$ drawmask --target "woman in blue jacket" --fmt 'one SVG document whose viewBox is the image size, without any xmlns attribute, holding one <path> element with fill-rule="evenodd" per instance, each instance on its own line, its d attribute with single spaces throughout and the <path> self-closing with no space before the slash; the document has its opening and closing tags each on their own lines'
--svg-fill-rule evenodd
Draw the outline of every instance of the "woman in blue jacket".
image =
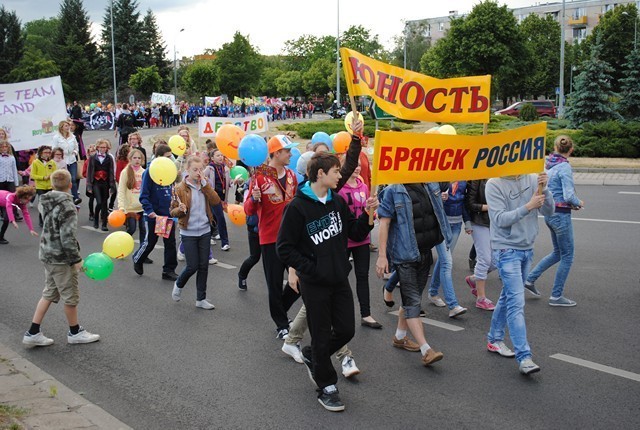
<svg viewBox="0 0 640 430">
<path fill-rule="evenodd" d="M 555 152 L 549 155 L 545 166 L 549 176 L 548 187 L 552 194 L 555 202 L 555 213 L 545 217 L 545 222 L 550 230 L 553 246 L 553 251 L 541 260 L 535 268 L 529 274 L 525 283 L 525 288 L 533 295 L 540 296 L 539 292 L 534 285 L 535 281 L 550 267 L 559 262 L 549 303 L 552 306 L 574 307 L 577 303 L 563 296 L 564 287 L 573 262 L 574 248 L 573 230 L 571 216 L 571 211 L 581 209 L 585 204 L 576 196 L 572 170 L 567 158 L 573 153 L 573 143 L 571 137 L 564 135 L 559 135 L 554 142 Z"/>
</svg>

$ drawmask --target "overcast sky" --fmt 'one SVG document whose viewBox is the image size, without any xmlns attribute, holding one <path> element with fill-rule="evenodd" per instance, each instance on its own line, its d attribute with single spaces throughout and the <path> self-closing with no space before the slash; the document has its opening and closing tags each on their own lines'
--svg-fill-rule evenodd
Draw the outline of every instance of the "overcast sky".
<svg viewBox="0 0 640 430">
<path fill-rule="evenodd" d="M 341 32 L 353 25 L 361 25 L 378 35 L 381 43 L 389 50 L 393 45 L 392 38 L 403 31 L 403 20 L 411 20 L 448 15 L 450 11 L 456 10 L 462 14 L 470 11 L 480 0 L 449 0 L 445 1 L 423 0 L 311 0 L 241 0 L 237 1 L 215 0 L 138 0 L 141 16 L 151 7 L 155 15 L 168 49 L 168 56 L 172 58 L 174 43 L 178 52 L 178 57 L 199 54 L 206 48 L 219 49 L 222 44 L 230 41 L 234 32 L 239 31 L 244 35 L 249 35 L 250 41 L 263 54 L 269 55 L 281 53 L 286 40 L 297 38 L 303 34 L 324 35 L 336 35 L 338 26 L 337 18 L 339 1 L 339 23 Z M 15 11 L 23 24 L 31 20 L 56 16 L 59 10 L 59 0 L 2 0 L 6 9 Z M 107 0 L 84 0 L 84 5 L 93 23 L 93 33 L 99 35 L 106 9 L 111 2 Z M 499 0 L 500 4 L 516 7 L 534 5 L 534 0 Z M 185 28 L 185 32 L 179 33 L 180 28 Z"/>
</svg>

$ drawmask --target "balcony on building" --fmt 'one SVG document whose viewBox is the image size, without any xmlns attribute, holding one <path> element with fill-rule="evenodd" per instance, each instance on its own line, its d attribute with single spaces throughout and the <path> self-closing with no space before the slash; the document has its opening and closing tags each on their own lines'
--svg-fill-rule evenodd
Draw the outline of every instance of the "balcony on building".
<svg viewBox="0 0 640 430">
<path fill-rule="evenodd" d="M 586 25 L 588 21 L 588 19 L 586 15 L 584 16 L 571 16 L 568 21 L 569 26 L 570 25 Z"/>
</svg>

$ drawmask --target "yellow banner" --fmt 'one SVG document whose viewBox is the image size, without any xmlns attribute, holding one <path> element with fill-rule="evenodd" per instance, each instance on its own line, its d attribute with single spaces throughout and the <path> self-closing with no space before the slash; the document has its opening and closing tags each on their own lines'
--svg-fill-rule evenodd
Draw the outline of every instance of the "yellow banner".
<svg viewBox="0 0 640 430">
<path fill-rule="evenodd" d="M 437 182 L 480 179 L 541 172 L 544 170 L 546 127 L 546 122 L 539 123 L 499 133 L 481 136 L 446 135 L 409 133 L 386 131 L 377 131 L 375 136 L 374 157 L 372 168 L 372 183 L 376 185 L 385 184 Z"/>
<path fill-rule="evenodd" d="M 378 61 L 346 48 L 341 48 L 340 52 L 348 89 L 351 95 L 364 95 L 371 96 L 382 110 L 398 118 L 410 120 L 456 123 L 488 123 L 490 116 L 490 75 L 465 77 L 446 79 L 438 79 Z"/>
</svg>

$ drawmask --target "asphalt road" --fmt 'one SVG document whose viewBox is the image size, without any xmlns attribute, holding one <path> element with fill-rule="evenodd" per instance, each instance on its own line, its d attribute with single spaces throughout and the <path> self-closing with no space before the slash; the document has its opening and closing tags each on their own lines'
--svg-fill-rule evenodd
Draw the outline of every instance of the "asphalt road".
<svg viewBox="0 0 640 430">
<path fill-rule="evenodd" d="M 281 352 L 269 314 L 261 262 L 250 274 L 248 292 L 237 290 L 237 269 L 209 266 L 209 297 L 216 307 L 212 312 L 195 308 L 195 277 L 188 284 L 179 303 L 171 301 L 171 282 L 161 280 L 162 250 L 154 251 L 142 277 L 135 275 L 130 260 L 117 262 L 113 276 L 103 283 L 81 278 L 80 324 L 103 337 L 97 344 L 68 346 L 65 341 L 66 325 L 60 306 L 51 307 L 42 331 L 57 342 L 48 348 L 24 348 L 21 341 L 43 287 L 43 269 L 37 258 L 37 240 L 10 228 L 6 238 L 12 243 L 0 247 L 0 341 L 135 429 L 238 428 L 536 428 L 637 428 L 640 421 L 639 299 L 640 187 L 578 186 L 578 194 L 587 204 L 575 217 L 602 221 L 574 220 L 576 253 L 565 294 L 579 303 L 576 308 L 551 308 L 546 303 L 554 272 L 547 272 L 536 285 L 543 291 L 543 299 L 527 298 L 526 312 L 529 340 L 541 372 L 528 378 L 518 374 L 516 362 L 485 351 L 485 337 L 492 313 L 472 308 L 473 301 L 463 278 L 469 273 L 466 256 L 472 239 L 463 234 L 454 253 L 454 284 L 461 304 L 470 308 L 468 313 L 453 321 L 447 317 L 446 310 L 425 304 L 429 319 L 463 329 L 455 331 L 426 324 L 427 341 L 446 356 L 431 368 L 422 367 L 419 355 L 391 347 L 397 317 L 389 314 L 380 297 L 381 282 L 370 272 L 372 313 L 385 327 L 379 331 L 357 326 L 355 338 L 349 343 L 362 374 L 348 382 L 340 376 L 338 386 L 346 406 L 345 413 L 330 413 L 319 405 L 305 369 Z M 246 229 L 230 225 L 231 251 L 221 252 L 218 244 L 213 252 L 222 263 L 238 267 L 247 254 Z M 105 234 L 81 227 L 78 234 L 84 255 L 99 251 Z M 630 379 L 553 358 L 556 353 L 633 373 Z M 536 247 L 536 263 L 551 247 L 549 234 L 540 219 L 541 231 Z M 489 276 L 488 297 L 497 299 L 500 287 L 496 273 Z M 81 226 L 90 226 L 84 205 L 80 215 Z M 291 318 L 300 307 L 298 302 L 289 314 Z"/>
</svg>

